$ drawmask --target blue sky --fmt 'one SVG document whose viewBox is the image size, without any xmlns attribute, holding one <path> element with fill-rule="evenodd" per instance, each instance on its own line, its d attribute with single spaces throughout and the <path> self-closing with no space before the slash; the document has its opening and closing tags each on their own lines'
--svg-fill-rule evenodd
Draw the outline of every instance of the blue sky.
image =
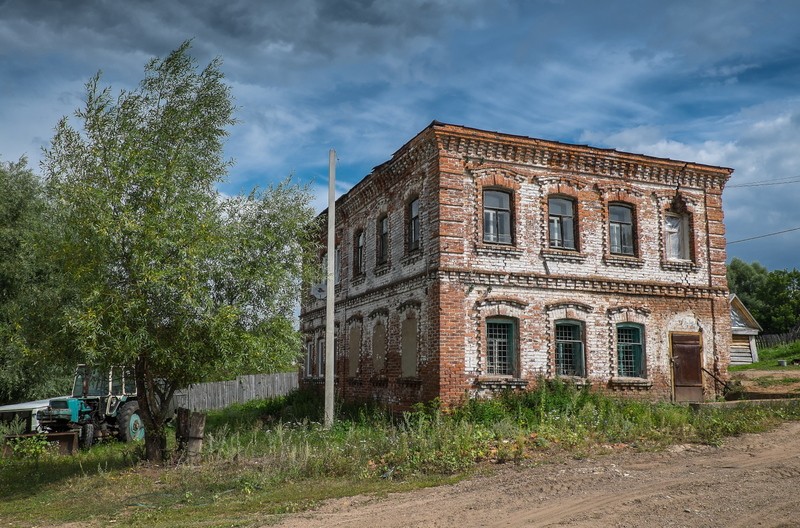
<svg viewBox="0 0 800 528">
<path fill-rule="evenodd" d="M 434 119 L 478 128 L 735 168 L 724 197 L 728 242 L 800 227 L 800 3 L 794 0 L 590 1 L 355 0 L 227 1 L 0 0 L 0 159 L 12 162 L 25 155 L 35 170 L 58 119 L 81 105 L 86 81 L 101 69 L 104 83 L 116 90 L 136 87 L 148 58 L 165 55 L 187 38 L 195 39 L 192 52 L 202 66 L 218 55 L 239 109 L 225 152 L 237 161 L 221 191 L 232 194 L 293 175 L 298 182 L 310 184 L 323 207 L 329 148 L 338 150 L 337 187 L 344 192 Z M 782 234 L 728 245 L 729 258 L 758 261 L 770 269 L 800 268 L 800 229 Z"/>
</svg>

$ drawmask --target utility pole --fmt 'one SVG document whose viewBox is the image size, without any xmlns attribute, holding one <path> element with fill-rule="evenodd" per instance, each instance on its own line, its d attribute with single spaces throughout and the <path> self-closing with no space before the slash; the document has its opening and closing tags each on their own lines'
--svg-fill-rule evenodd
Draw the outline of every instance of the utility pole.
<svg viewBox="0 0 800 528">
<path fill-rule="evenodd" d="M 335 338 L 334 334 L 335 268 L 336 261 L 335 240 L 335 173 L 336 153 L 332 148 L 329 152 L 329 177 L 327 225 L 327 259 L 326 312 L 325 367 L 324 396 L 325 400 L 324 421 L 324 426 L 327 430 L 332 426 L 334 418 L 334 346 Z"/>
</svg>

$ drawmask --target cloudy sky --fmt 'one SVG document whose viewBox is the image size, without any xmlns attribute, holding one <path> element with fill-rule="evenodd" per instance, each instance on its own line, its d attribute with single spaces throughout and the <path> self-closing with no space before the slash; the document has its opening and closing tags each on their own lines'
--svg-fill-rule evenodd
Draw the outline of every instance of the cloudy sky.
<svg viewBox="0 0 800 528">
<path fill-rule="evenodd" d="M 81 105 L 86 81 L 99 70 L 114 90 L 135 88 L 148 58 L 165 55 L 186 39 L 194 39 L 192 52 L 202 66 L 218 55 L 237 104 L 239 124 L 231 130 L 226 153 L 237 162 L 221 191 L 232 194 L 293 175 L 300 182 L 309 183 L 324 204 L 328 148 L 337 148 L 339 189 L 344 192 L 434 119 L 484 129 L 730 167 L 736 170 L 724 194 L 730 256 L 760 262 L 771 269 L 800 267 L 800 3 L 795 0 L 614 1 L 572 0 L 291 0 L 287 1 L 133 0 L 0 0 L 0 160 L 14 161 L 25 155 L 35 170 L 58 119 Z M 786 230 L 784 234 L 740 241 Z"/>
</svg>

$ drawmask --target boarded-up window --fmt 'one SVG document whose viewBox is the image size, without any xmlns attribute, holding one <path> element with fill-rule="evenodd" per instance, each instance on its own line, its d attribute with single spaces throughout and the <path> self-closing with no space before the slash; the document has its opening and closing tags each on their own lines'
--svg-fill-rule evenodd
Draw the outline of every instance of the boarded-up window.
<svg viewBox="0 0 800 528">
<path fill-rule="evenodd" d="M 360 324 L 356 324 L 351 327 L 349 337 L 349 350 L 348 375 L 351 377 L 355 377 L 358 372 L 359 362 L 361 347 L 361 341 L 362 333 Z"/>
<path fill-rule="evenodd" d="M 372 343 L 372 350 L 373 364 L 375 372 L 380 372 L 385 368 L 386 342 L 386 331 L 384 325 L 380 322 L 375 325 L 373 330 Z"/>
<path fill-rule="evenodd" d="M 417 375 L 417 320 L 414 318 L 408 318 L 403 321 L 401 329 L 401 375 L 404 377 L 413 377 Z"/>
</svg>

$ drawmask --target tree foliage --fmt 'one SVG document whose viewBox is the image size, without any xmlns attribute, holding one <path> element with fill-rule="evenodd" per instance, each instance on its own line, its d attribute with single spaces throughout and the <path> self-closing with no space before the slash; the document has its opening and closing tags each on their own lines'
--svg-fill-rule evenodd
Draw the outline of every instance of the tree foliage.
<svg viewBox="0 0 800 528">
<path fill-rule="evenodd" d="M 165 447 L 164 425 L 174 391 L 193 383 L 249 372 L 273 371 L 293 364 L 299 349 L 299 339 L 291 324 L 294 302 L 302 277 L 302 262 L 313 246 L 307 229 L 313 216 L 308 193 L 287 181 L 266 190 L 225 200 L 216 190 L 231 164 L 223 158 L 223 141 L 233 121 L 234 106 L 217 59 L 200 71 L 189 53 L 189 41 L 163 59 L 150 60 L 138 89 L 113 97 L 110 88 L 100 88 L 99 73 L 87 85 L 86 105 L 75 113 L 81 129 L 74 128 L 66 117 L 60 121 L 44 162 L 49 194 L 57 201 L 60 232 L 52 252 L 80 294 L 63 314 L 63 326 L 75 335 L 79 354 L 94 365 L 134 364 L 149 459 L 158 461 Z"/>
<path fill-rule="evenodd" d="M 72 368 L 61 362 L 44 359 L 34 351 L 47 347 L 47 338 L 53 333 L 47 327 L 49 309 L 58 295 L 53 273 L 47 259 L 37 252 L 37 242 L 50 227 L 48 205 L 44 197 L 42 183 L 27 166 L 26 160 L 22 159 L 15 163 L 0 163 L 0 404 L 43 398 L 62 393 L 68 388 Z"/>
<path fill-rule="evenodd" d="M 749 264 L 735 257 L 728 266 L 728 281 L 730 290 L 739 297 L 767 334 L 787 332 L 800 324 L 800 273 L 797 269 L 789 270 L 768 270 L 757 262 Z"/>
</svg>

